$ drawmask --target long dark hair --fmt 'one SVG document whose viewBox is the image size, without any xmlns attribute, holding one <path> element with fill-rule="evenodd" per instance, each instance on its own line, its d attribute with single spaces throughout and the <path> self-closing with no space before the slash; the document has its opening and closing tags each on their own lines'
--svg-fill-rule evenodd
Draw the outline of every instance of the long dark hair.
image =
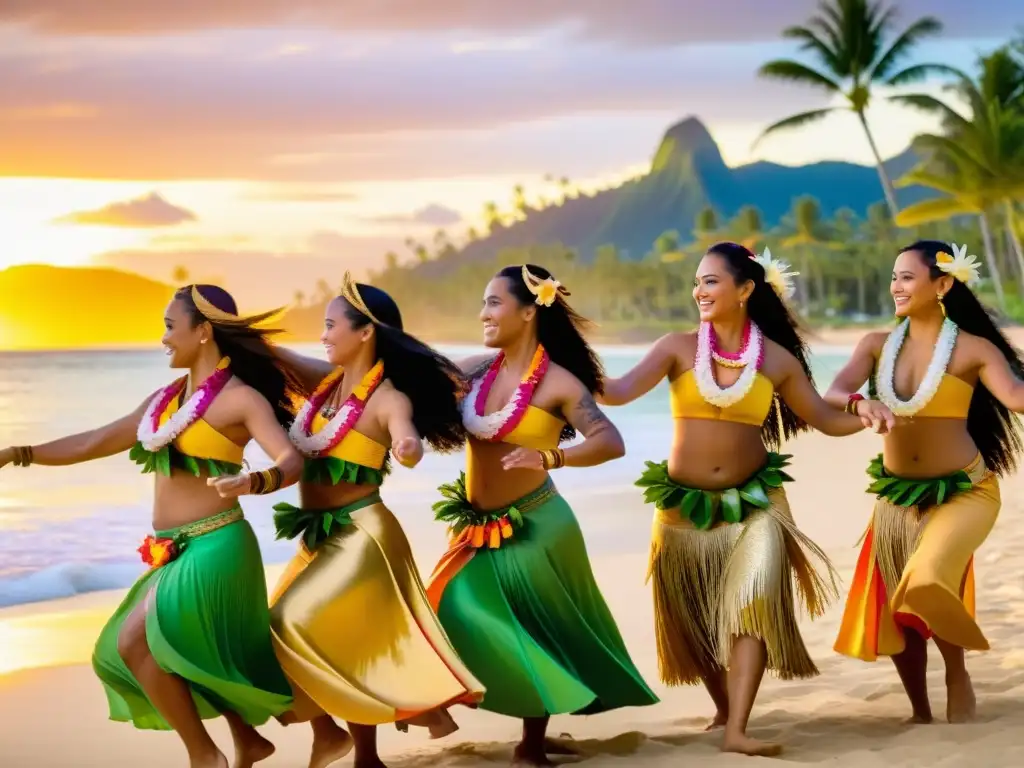
<svg viewBox="0 0 1024 768">
<path fill-rule="evenodd" d="M 988 468 L 999 474 L 1010 472 L 1016 468 L 1018 455 L 1023 449 L 1020 432 L 1020 422 L 1014 413 L 996 399 L 979 380 L 974 390 L 968 412 L 967 427 Z M 1018 378 L 1024 378 L 1024 360 L 998 328 L 991 314 L 966 284 L 954 278 L 952 287 L 943 299 L 946 315 L 963 331 L 984 338 L 996 346 Z M 953 254 L 953 248 L 945 242 L 930 240 L 920 240 L 901 249 L 900 253 L 916 251 L 929 269 L 929 276 L 933 281 L 947 274 L 937 266 L 937 253 Z"/>
<path fill-rule="evenodd" d="M 550 306 L 539 306 L 536 316 L 538 342 L 545 348 L 551 361 L 565 369 L 579 380 L 591 394 L 599 394 L 603 392 L 604 369 L 600 359 L 585 339 L 584 332 L 590 328 L 592 323 L 573 309 L 562 296 L 558 295 Z M 511 293 L 522 306 L 535 304 L 536 298 L 523 278 L 523 265 L 504 267 L 495 276 L 508 279 Z M 550 271 L 538 265 L 526 264 L 527 271 L 542 280 L 552 277 Z M 575 437 L 575 429 L 568 425 L 563 430 L 561 439 L 566 440 Z"/>
<path fill-rule="evenodd" d="M 175 292 L 174 298 L 182 303 L 194 327 L 204 322 L 210 322 L 213 330 L 213 339 L 221 353 L 231 359 L 231 372 L 243 382 L 258 392 L 270 403 L 280 424 L 287 425 L 294 417 L 290 409 L 291 393 L 301 392 L 300 378 L 295 371 L 275 354 L 274 346 L 269 337 L 280 332 L 275 329 L 227 324 L 209 320 L 198 309 L 192 297 L 192 288 L 196 288 L 204 299 L 221 311 L 234 315 L 238 314 L 236 302 L 227 291 L 215 285 L 200 284 L 184 286 Z"/>
<path fill-rule="evenodd" d="M 750 281 L 755 285 L 746 305 L 749 319 L 759 327 L 764 335 L 788 351 L 796 358 L 813 387 L 814 381 L 807 358 L 808 351 L 798 319 L 766 280 L 765 269 L 753 259 L 754 255 L 746 246 L 731 242 L 720 242 L 708 249 L 707 253 L 721 257 L 737 285 Z M 762 437 L 767 447 L 776 451 L 783 441 L 810 427 L 799 418 L 779 395 L 775 393 L 770 411 L 762 426 Z"/>
<path fill-rule="evenodd" d="M 464 445 L 466 438 L 458 402 L 461 384 L 461 372 L 453 362 L 403 330 L 403 322 L 397 303 L 384 291 L 368 284 L 356 283 L 355 287 L 366 307 L 378 322 L 374 321 L 343 297 L 338 297 L 343 306 L 343 313 L 356 330 L 373 323 L 375 330 L 376 357 L 384 364 L 384 375 L 396 389 L 406 395 L 412 403 L 413 423 L 421 437 L 440 453 L 458 450 Z"/>
</svg>

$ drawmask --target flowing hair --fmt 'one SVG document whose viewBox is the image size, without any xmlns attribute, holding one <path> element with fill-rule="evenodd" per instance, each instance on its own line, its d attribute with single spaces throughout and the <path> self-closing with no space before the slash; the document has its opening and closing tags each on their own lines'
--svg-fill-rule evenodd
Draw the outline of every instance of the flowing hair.
<svg viewBox="0 0 1024 768">
<path fill-rule="evenodd" d="M 192 328 L 209 321 L 213 330 L 213 339 L 222 355 L 229 357 L 231 373 L 264 397 L 274 409 L 275 417 L 281 425 L 288 425 L 293 418 L 290 408 L 291 396 L 302 389 L 297 371 L 278 357 L 270 337 L 280 330 L 245 325 L 225 323 L 205 317 L 193 301 L 192 291 L 194 287 L 205 300 L 221 311 L 234 315 L 238 314 L 236 302 L 228 292 L 216 285 L 198 284 L 185 286 L 175 291 L 174 298 L 182 303 L 191 320 Z"/>
<path fill-rule="evenodd" d="M 385 378 L 399 391 L 408 397 L 412 403 L 413 423 L 420 436 L 437 452 L 448 452 L 460 449 L 465 443 L 466 437 L 458 402 L 461 386 L 461 372 L 452 361 L 405 331 L 400 311 L 395 301 L 385 291 L 367 284 L 355 283 L 354 286 L 373 319 L 340 295 L 337 299 L 343 306 L 343 313 L 355 330 L 374 324 L 376 358 L 383 362 Z"/>
<path fill-rule="evenodd" d="M 748 281 L 753 282 L 754 288 L 746 304 L 747 313 L 751 321 L 756 324 L 766 338 L 770 339 L 792 354 L 797 360 L 813 387 L 814 382 L 808 359 L 808 350 L 798 319 L 766 280 L 765 270 L 754 258 L 754 253 L 742 245 L 730 242 L 720 242 L 710 247 L 706 253 L 722 258 L 737 287 Z M 762 425 L 762 437 L 767 447 L 777 451 L 784 440 L 810 428 L 776 392 L 769 413 Z"/>
<path fill-rule="evenodd" d="M 592 326 L 591 322 L 573 309 L 559 293 L 551 306 L 537 306 L 536 320 L 538 342 L 544 347 L 552 361 L 576 377 L 592 395 L 601 394 L 603 390 L 604 369 L 599 357 L 585 339 L 584 332 Z M 523 278 L 523 265 L 504 267 L 496 276 L 507 280 L 512 294 L 521 306 L 534 305 L 536 298 Z M 551 273 L 543 267 L 526 263 L 527 270 L 537 278 L 544 280 L 552 277 Z M 562 441 L 572 439 L 576 433 L 572 425 L 566 425 L 561 436 Z"/>
<path fill-rule="evenodd" d="M 1023 448 L 1020 431 L 1020 422 L 1016 415 L 996 399 L 997 398 L 978 380 L 971 399 L 967 421 L 968 430 L 988 468 L 1000 475 L 1011 472 L 1016 468 L 1018 456 Z M 952 287 L 943 299 L 947 317 L 965 332 L 984 338 L 994 344 L 1005 359 L 1015 376 L 1024 380 L 1024 362 L 1020 354 L 998 328 L 990 312 L 964 282 L 954 278 Z M 901 249 L 900 253 L 915 251 L 929 270 L 929 276 L 934 281 L 948 274 L 937 266 L 937 255 L 941 252 L 953 254 L 952 246 L 941 241 L 920 240 Z"/>
</svg>

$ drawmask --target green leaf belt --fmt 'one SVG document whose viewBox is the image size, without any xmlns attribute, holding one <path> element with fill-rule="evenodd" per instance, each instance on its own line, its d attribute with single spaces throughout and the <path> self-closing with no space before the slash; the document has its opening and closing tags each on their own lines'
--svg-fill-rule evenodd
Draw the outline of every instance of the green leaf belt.
<svg viewBox="0 0 1024 768">
<path fill-rule="evenodd" d="M 242 465 L 213 459 L 192 457 L 179 451 L 172 443 L 155 452 L 149 451 L 142 446 L 141 442 L 137 442 L 129 452 L 129 458 L 137 464 L 142 466 L 142 473 L 154 473 L 170 476 L 172 469 L 179 469 L 198 477 L 204 473 L 212 477 L 241 473 Z"/>
<path fill-rule="evenodd" d="M 337 531 L 353 523 L 351 514 L 361 509 L 382 502 L 379 492 L 374 492 L 363 498 L 343 506 L 326 509 L 303 509 L 287 503 L 275 504 L 273 517 L 277 539 L 292 539 L 302 534 L 302 542 L 311 553 L 325 540 Z"/>
<path fill-rule="evenodd" d="M 660 463 L 645 462 L 646 470 L 634 484 L 644 489 L 645 503 L 653 503 L 660 511 L 678 509 L 681 518 L 688 519 L 698 530 L 708 530 L 718 522 L 738 523 L 743 521 L 751 509 L 767 509 L 771 504 L 767 493 L 794 479 L 783 470 L 791 456 L 770 452 L 766 464 L 753 476 L 738 487 L 716 490 L 707 490 L 682 486 L 669 476 L 666 460 Z"/>
<path fill-rule="evenodd" d="M 900 478 L 889 473 L 884 467 L 883 457 L 880 453 L 870 463 L 867 473 L 873 480 L 866 491 L 897 506 L 913 506 L 924 507 L 942 504 L 956 494 L 968 491 L 973 487 L 974 482 L 967 470 L 960 470 L 942 477 L 923 479 Z M 987 472 L 983 471 L 979 475 L 983 477 Z"/>
<path fill-rule="evenodd" d="M 482 526 L 492 522 L 496 523 L 507 517 L 514 528 L 522 525 L 522 515 L 540 507 L 558 495 L 556 488 L 549 478 L 537 489 L 508 506 L 495 510 L 476 510 L 469 501 L 465 485 L 465 473 L 460 471 L 460 476 L 456 481 L 439 486 L 438 490 L 444 498 L 440 501 L 435 502 L 432 506 L 436 519 L 449 525 L 455 534 L 470 526 Z"/>
<path fill-rule="evenodd" d="M 337 485 L 343 483 L 354 485 L 367 485 L 380 486 L 388 472 L 388 466 L 379 469 L 365 466 L 349 461 L 329 456 L 316 458 L 307 458 L 304 463 L 302 481 L 323 485 Z"/>
</svg>

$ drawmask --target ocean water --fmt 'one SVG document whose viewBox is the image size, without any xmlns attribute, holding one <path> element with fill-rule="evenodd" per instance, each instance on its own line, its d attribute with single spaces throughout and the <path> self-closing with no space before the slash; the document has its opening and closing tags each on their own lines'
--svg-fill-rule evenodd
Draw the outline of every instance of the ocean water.
<svg viewBox="0 0 1024 768">
<path fill-rule="evenodd" d="M 129 586 L 144 568 L 135 549 L 150 530 L 152 477 L 142 475 L 124 455 L 69 467 L 7 467 L 0 471 L 0 607 Z M 127 413 L 151 392 L 174 377 L 161 350 L 24 353 L 0 353 L 0 446 L 40 443 L 107 423 Z M 607 411 L 627 441 L 627 456 L 600 467 L 562 471 L 555 476 L 560 489 L 574 506 L 592 553 L 625 552 L 646 548 L 649 517 L 633 484 L 647 459 L 664 459 L 671 438 L 667 385 L 663 382 L 652 393 L 631 405 Z M 414 471 L 397 466 L 383 488 L 382 496 L 406 528 L 422 571 L 428 572 L 445 547 L 444 527 L 433 521 L 430 505 L 437 499 L 436 486 L 455 478 L 462 467 L 462 456 L 429 454 Z M 267 564 L 285 562 L 294 551 L 294 542 L 274 540 L 271 506 L 277 502 L 298 500 L 294 486 L 270 497 L 245 497 L 243 507 L 256 532 Z M 816 348 L 812 363 L 818 386 L 826 386 L 848 355 L 847 350 Z M 612 376 L 629 369 L 644 354 L 641 347 L 606 347 L 599 350 Z M 456 359 L 482 350 L 473 347 L 441 346 L 442 351 Z M 265 466 L 267 458 L 253 445 L 245 453 L 251 463 Z M 318 345 L 295 347 L 310 355 L 320 355 Z"/>
</svg>

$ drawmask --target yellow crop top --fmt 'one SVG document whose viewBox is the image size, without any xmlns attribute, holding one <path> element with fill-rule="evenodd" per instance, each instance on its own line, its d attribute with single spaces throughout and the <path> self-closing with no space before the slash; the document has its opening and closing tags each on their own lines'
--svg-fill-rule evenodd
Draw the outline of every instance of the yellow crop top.
<svg viewBox="0 0 1024 768">
<path fill-rule="evenodd" d="M 174 448 L 185 455 L 201 459 L 209 459 L 230 464 L 239 465 L 243 463 L 244 446 L 239 446 L 214 428 L 202 418 L 196 420 L 173 441 Z M 180 395 L 173 398 L 160 418 L 160 426 L 164 424 L 180 409 Z"/>
<path fill-rule="evenodd" d="M 919 417 L 966 419 L 974 391 L 971 385 L 959 378 L 948 373 L 943 376 L 938 388 L 932 398 L 915 416 Z"/>
<path fill-rule="evenodd" d="M 387 458 L 388 448 L 363 434 L 352 429 L 325 455 L 350 463 L 379 470 L 383 467 Z M 330 421 L 318 412 L 314 417 L 311 427 L 314 435 L 323 429 Z"/>
<path fill-rule="evenodd" d="M 543 409 L 530 405 L 526 410 L 517 426 L 503 438 L 502 442 L 514 445 L 537 450 L 550 450 L 558 447 L 560 435 L 565 425 L 563 421 Z"/>
<path fill-rule="evenodd" d="M 774 389 L 771 381 L 761 373 L 757 374 L 750 390 L 742 400 L 726 408 L 717 407 L 704 400 L 698 389 L 694 370 L 690 369 L 670 383 L 670 405 L 673 418 L 706 419 L 738 423 L 754 426 L 761 426 L 767 417 L 773 401 Z"/>
</svg>

